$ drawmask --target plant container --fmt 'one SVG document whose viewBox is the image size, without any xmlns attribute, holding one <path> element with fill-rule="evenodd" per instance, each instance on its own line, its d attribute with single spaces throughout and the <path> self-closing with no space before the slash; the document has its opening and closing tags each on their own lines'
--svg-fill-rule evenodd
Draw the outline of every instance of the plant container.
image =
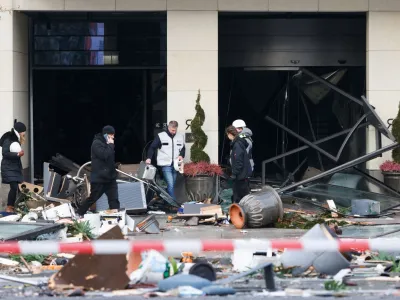
<svg viewBox="0 0 400 300">
<path fill-rule="evenodd" d="M 276 223 L 278 220 L 283 218 L 283 207 L 281 199 L 277 192 L 272 187 L 266 186 L 259 192 L 245 196 L 238 204 L 232 204 L 229 211 L 230 218 L 234 226 L 239 229 L 246 227 L 251 228 L 259 228 L 268 226 L 268 225 Z"/>
<path fill-rule="evenodd" d="M 216 177 L 214 176 L 199 175 L 192 177 L 187 175 L 185 182 L 187 194 L 190 200 L 196 202 L 203 202 L 209 199 L 213 200 L 216 195 Z"/>
</svg>

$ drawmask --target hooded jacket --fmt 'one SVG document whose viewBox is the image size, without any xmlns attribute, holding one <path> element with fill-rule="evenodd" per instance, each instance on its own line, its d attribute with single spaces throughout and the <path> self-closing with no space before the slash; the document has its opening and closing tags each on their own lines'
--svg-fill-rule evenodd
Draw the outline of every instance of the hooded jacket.
<svg viewBox="0 0 400 300">
<path fill-rule="evenodd" d="M 103 135 L 100 133 L 95 136 L 91 148 L 91 165 L 92 169 L 91 174 L 91 183 L 109 183 L 114 181 L 117 177 L 117 173 L 115 169 L 115 155 L 114 144 L 107 144 L 107 143 Z"/>
<path fill-rule="evenodd" d="M 12 128 L 11 131 L 7 132 L 0 139 L 0 147 L 2 147 L 2 151 L 1 172 L 2 182 L 8 184 L 6 183 L 16 182 L 20 183 L 23 182 L 22 165 L 21 161 L 21 157 L 19 157 L 17 152 L 11 152 L 10 148 L 13 143 L 17 143 L 20 145 L 19 137 Z"/>
<path fill-rule="evenodd" d="M 243 180 L 250 177 L 252 172 L 250 161 L 246 149 L 248 146 L 246 140 L 237 136 L 231 143 L 231 154 L 230 158 L 232 169 L 232 174 L 236 180 Z"/>
<path fill-rule="evenodd" d="M 253 142 L 252 138 L 251 138 L 253 134 L 250 128 L 244 127 L 242 131 L 239 135 L 240 137 L 245 139 L 248 145 L 246 149 L 247 152 L 249 157 L 252 170 L 253 172 L 254 168 L 254 161 L 252 155 Z"/>
</svg>

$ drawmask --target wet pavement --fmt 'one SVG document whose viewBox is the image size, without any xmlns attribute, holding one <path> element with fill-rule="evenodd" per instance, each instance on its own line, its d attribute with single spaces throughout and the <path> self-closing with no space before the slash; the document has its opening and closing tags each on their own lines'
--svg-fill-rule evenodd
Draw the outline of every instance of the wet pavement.
<svg viewBox="0 0 400 300">
<path fill-rule="evenodd" d="M 241 230 L 237 229 L 232 225 L 225 225 L 219 226 L 209 225 L 189 226 L 185 226 L 183 220 L 175 220 L 171 223 L 167 223 L 167 215 L 157 215 L 156 217 L 161 229 L 166 229 L 159 234 L 153 234 L 135 233 L 129 236 L 129 238 L 137 240 L 144 239 L 148 240 L 150 239 L 155 240 L 164 239 L 162 240 L 187 238 L 188 239 L 265 239 L 288 238 L 299 238 L 308 230 L 294 229 L 264 228 L 256 229 L 245 229 Z M 142 216 L 132 216 L 136 223 L 144 219 L 146 215 Z"/>
</svg>

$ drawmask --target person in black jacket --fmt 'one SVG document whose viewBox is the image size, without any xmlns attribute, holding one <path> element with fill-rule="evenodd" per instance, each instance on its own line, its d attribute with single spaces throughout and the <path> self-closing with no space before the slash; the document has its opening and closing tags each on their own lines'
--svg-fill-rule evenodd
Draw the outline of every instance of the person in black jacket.
<svg viewBox="0 0 400 300">
<path fill-rule="evenodd" d="M 226 133 L 229 140 L 231 140 L 231 148 L 230 159 L 232 170 L 233 188 L 233 192 L 232 203 L 239 203 L 242 198 L 250 193 L 249 181 L 252 171 L 251 164 L 246 150 L 248 145 L 245 139 L 240 138 L 239 134 L 234 126 L 230 126 L 226 129 Z"/>
<path fill-rule="evenodd" d="M 96 201 L 105 193 L 107 196 L 110 209 L 120 209 L 120 203 L 118 199 L 117 174 L 115 167 L 115 158 L 114 143 L 115 129 L 111 126 L 108 125 L 103 128 L 102 133 L 95 135 L 91 148 L 91 168 L 92 168 L 90 180 L 91 184 L 91 192 L 89 197 L 78 206 L 77 213 L 82 217 Z"/>
<path fill-rule="evenodd" d="M 21 157 L 24 156 L 24 152 L 21 147 L 25 140 L 26 126 L 20 122 L 16 122 L 11 130 L 3 135 L 0 139 L 0 147 L 2 147 L 1 175 L 2 179 L 2 183 L 10 185 L 10 189 L 8 197 L 6 212 L 14 213 L 14 205 L 16 200 L 18 188 L 19 183 L 23 182 L 22 165 L 21 161 Z"/>
</svg>

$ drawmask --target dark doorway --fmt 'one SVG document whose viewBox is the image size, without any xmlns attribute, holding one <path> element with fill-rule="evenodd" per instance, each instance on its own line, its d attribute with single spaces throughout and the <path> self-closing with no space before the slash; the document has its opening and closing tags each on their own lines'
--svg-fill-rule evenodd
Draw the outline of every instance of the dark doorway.
<svg viewBox="0 0 400 300">
<path fill-rule="evenodd" d="M 108 69 L 96 70 L 81 70 L 35 70 L 33 74 L 34 145 L 35 175 L 40 177 L 43 162 L 49 160 L 55 153 L 60 153 L 79 164 L 90 161 L 90 148 L 94 135 L 100 132 L 103 126 L 109 124 L 114 126 L 116 130 L 116 161 L 126 164 L 137 163 L 141 161 L 144 148 L 153 137 L 157 129 L 156 123 L 166 123 L 166 79 L 164 71 L 146 70 L 112 70 Z"/>
<path fill-rule="evenodd" d="M 224 68 L 219 70 L 219 111 L 224 113 L 219 116 L 220 128 L 220 151 L 223 163 L 227 163 L 226 158 L 229 152 L 229 144 L 223 134 L 223 128 L 231 124 L 236 119 L 243 119 L 253 132 L 255 171 L 256 175 L 260 175 L 262 161 L 305 145 L 296 138 L 284 133 L 276 126 L 265 120 L 266 115 L 289 128 L 311 142 L 314 138 L 310 129 L 312 125 L 316 140 L 322 139 L 341 131 L 351 128 L 363 114 L 362 107 L 354 103 L 342 95 L 324 87 L 315 82 L 312 78 L 297 71 L 256 71 L 233 68 Z M 282 159 L 277 160 L 278 164 L 270 163 L 267 167 L 267 172 L 270 178 L 276 179 L 278 174 L 283 175 L 282 168 L 290 172 L 294 170 L 305 160 L 302 171 L 297 173 L 300 177 L 304 172 L 304 168 L 311 167 L 320 168 L 329 169 L 337 164 L 322 155 L 321 160 L 315 150 L 309 149 L 287 157 L 284 162 Z M 327 74 L 339 74 L 337 84 L 339 88 L 359 97 L 365 93 L 365 67 L 344 68 L 326 67 L 324 68 L 308 68 L 320 76 Z M 360 129 L 351 139 L 340 157 L 341 162 L 347 161 L 362 155 L 365 151 L 365 132 Z M 333 155 L 337 153 L 344 138 L 343 136 L 320 145 L 322 148 Z M 305 112 L 304 105 L 306 106 L 310 117 L 311 126 Z"/>
</svg>

